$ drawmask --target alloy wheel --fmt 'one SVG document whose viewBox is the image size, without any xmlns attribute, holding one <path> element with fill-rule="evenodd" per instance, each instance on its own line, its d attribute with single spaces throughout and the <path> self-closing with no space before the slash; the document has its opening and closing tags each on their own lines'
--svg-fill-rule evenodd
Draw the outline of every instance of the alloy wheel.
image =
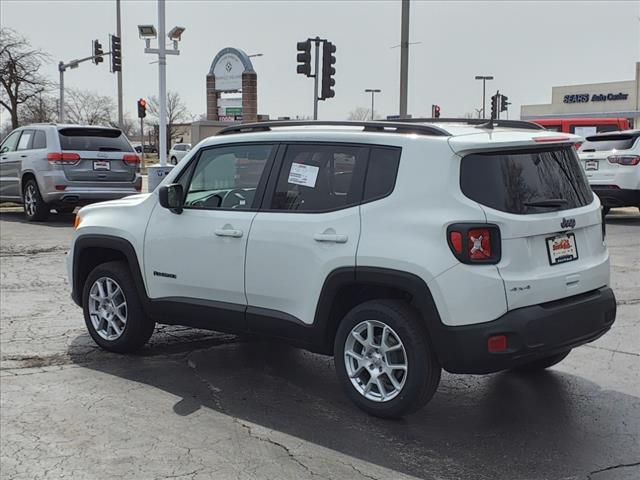
<svg viewBox="0 0 640 480">
<path fill-rule="evenodd" d="M 127 303 L 123 291 L 117 282 L 111 278 L 107 277 L 101 277 L 95 281 L 90 290 L 89 295 L 89 313 L 92 324 L 97 334 L 104 339 L 110 341 L 117 340 L 123 333 L 125 329 L 127 320 Z"/>
<path fill-rule="evenodd" d="M 387 402 L 396 397 L 402 390 L 406 381 L 408 370 L 407 352 L 398 334 L 389 326 L 379 320 L 367 320 L 360 323 L 353 328 L 345 341 L 344 358 L 347 373 L 355 389 L 368 400 L 379 402 Z"/>
<path fill-rule="evenodd" d="M 36 197 L 37 193 L 33 184 L 29 184 L 25 189 L 24 200 L 24 207 L 28 216 L 33 217 L 36 212 L 36 205 L 37 201 Z"/>
</svg>

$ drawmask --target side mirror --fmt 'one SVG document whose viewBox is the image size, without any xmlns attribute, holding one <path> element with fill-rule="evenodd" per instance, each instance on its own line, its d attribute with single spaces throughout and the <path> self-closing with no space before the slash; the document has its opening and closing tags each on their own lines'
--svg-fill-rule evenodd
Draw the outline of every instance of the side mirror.
<svg viewBox="0 0 640 480">
<path fill-rule="evenodd" d="M 184 195 L 182 184 L 170 184 L 159 187 L 159 202 L 161 206 L 170 210 L 174 213 L 178 214 L 182 213 L 183 209 Z"/>
</svg>

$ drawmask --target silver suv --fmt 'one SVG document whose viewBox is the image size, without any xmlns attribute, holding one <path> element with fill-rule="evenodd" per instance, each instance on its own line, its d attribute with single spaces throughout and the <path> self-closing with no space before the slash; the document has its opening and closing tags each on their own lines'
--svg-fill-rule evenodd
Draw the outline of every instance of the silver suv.
<svg viewBox="0 0 640 480">
<path fill-rule="evenodd" d="M 31 221 L 44 221 L 53 208 L 59 213 L 71 212 L 76 206 L 106 200 L 120 198 L 141 192 L 142 179 L 139 173 L 140 158 L 120 129 L 90 126 L 47 124 L 34 124 L 16 129 L 6 137 L 0 146 L 0 202 L 14 202 L 23 204 L 26 217 Z"/>
</svg>

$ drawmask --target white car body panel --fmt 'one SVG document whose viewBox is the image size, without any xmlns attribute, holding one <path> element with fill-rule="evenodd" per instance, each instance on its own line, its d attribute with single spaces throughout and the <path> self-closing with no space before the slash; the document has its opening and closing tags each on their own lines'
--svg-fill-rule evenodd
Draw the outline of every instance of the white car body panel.
<svg viewBox="0 0 640 480">
<path fill-rule="evenodd" d="M 583 152 L 581 148 L 578 153 L 582 167 L 584 170 L 590 185 L 616 185 L 621 189 L 636 190 L 640 190 L 640 165 L 621 165 L 609 162 L 608 157 L 615 155 L 640 155 L 640 136 L 635 142 L 631 148 L 622 150 L 607 150 L 591 152 Z M 597 169 L 591 169 L 592 162 L 597 162 Z M 586 168 L 589 163 L 590 169 Z"/>
</svg>

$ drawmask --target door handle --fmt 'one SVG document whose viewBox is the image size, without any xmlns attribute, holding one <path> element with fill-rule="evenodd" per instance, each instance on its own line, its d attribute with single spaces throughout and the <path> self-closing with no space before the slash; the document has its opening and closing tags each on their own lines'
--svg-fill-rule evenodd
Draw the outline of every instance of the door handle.
<svg viewBox="0 0 640 480">
<path fill-rule="evenodd" d="M 21 158 L 27 158 L 27 155 L 25 154 L 20 155 Z"/>
<path fill-rule="evenodd" d="M 214 231 L 214 232 L 216 236 L 224 237 L 228 237 L 239 238 L 243 236 L 243 231 L 238 229 L 226 228 L 219 228 Z"/>
<path fill-rule="evenodd" d="M 314 234 L 313 239 L 319 242 L 347 243 L 348 239 L 348 236 L 343 234 L 327 233 L 323 233 L 319 234 Z"/>
</svg>

